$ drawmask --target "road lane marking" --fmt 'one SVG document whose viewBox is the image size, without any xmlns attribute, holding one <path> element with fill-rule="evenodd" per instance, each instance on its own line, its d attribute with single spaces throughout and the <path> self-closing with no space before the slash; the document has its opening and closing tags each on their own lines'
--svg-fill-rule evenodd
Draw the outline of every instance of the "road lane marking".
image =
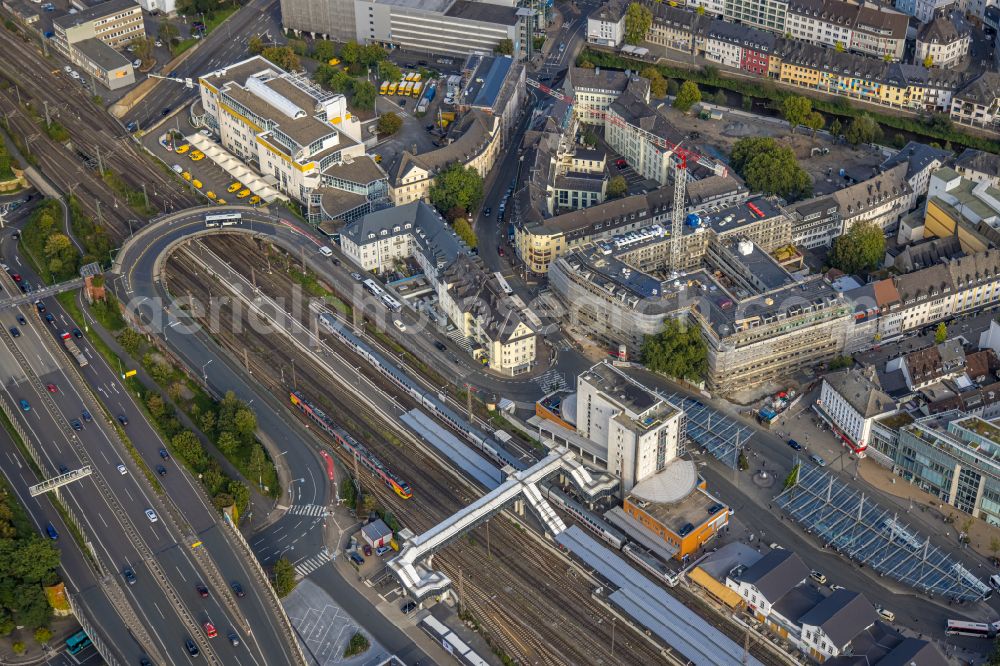
<svg viewBox="0 0 1000 666">
<path fill-rule="evenodd" d="M 156 608 L 162 619 L 166 620 L 166 618 L 162 611 L 156 602 L 153 602 L 154 607 Z"/>
<path fill-rule="evenodd" d="M 175 565 L 175 569 L 176 569 L 178 573 L 185 582 L 187 582 L 187 579 L 179 567 Z"/>
<path fill-rule="evenodd" d="M 107 522 L 104 518 L 102 514 L 103 513 L 98 512 L 97 514 L 101 521 L 105 526 L 107 529 L 109 526 Z"/>
</svg>

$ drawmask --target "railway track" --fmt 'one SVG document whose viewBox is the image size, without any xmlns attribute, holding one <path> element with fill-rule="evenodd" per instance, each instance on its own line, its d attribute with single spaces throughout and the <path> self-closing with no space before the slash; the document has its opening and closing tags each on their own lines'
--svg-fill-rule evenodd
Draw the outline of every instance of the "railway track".
<svg viewBox="0 0 1000 666">
<path fill-rule="evenodd" d="M 485 525 L 472 532 L 472 538 L 460 539 L 435 556 L 435 567 L 442 569 L 455 581 L 463 580 L 463 600 L 484 629 L 509 655 L 522 663 L 568 664 L 659 663 L 663 659 L 645 639 L 622 627 L 617 631 L 615 656 L 610 653 L 610 617 L 591 599 L 591 587 L 565 560 L 543 548 L 508 519 L 492 520 L 488 538 Z M 251 371 L 267 387 L 279 394 L 291 389 L 291 362 L 295 359 L 296 385 L 412 484 L 415 499 L 406 502 L 365 474 L 362 480 L 370 491 L 411 529 L 423 532 L 475 498 L 433 460 L 415 447 L 394 445 L 368 424 L 381 422 L 383 417 L 370 406 L 355 400 L 346 391 L 331 391 L 329 382 L 315 379 L 324 375 L 311 358 L 298 353 L 292 346 L 245 328 L 237 339 L 226 327 L 213 333 L 219 342 L 241 356 L 245 347 Z M 206 303 L 210 292 L 202 270 L 191 260 L 176 254 L 167 264 L 167 283 L 175 293 L 189 294 Z M 215 250 L 224 250 L 234 265 L 260 265 L 260 252 L 255 245 L 228 237 L 207 242 Z M 291 283 L 281 275 L 257 275 L 259 286 L 276 297 L 291 295 Z M 227 305 L 219 308 L 221 321 L 241 321 Z M 340 455 L 340 448 L 321 436 L 324 443 Z M 498 547 L 486 549 L 487 538 Z M 351 461 L 345 460 L 345 467 L 351 470 Z"/>
<path fill-rule="evenodd" d="M 55 56 L 45 57 L 34 38 L 26 42 L 6 29 L 0 32 L 0 51 L 5 54 L 5 68 L 0 76 L 10 84 L 0 97 L 0 108 L 8 119 L 14 132 L 27 140 L 30 150 L 38 158 L 42 171 L 63 191 L 76 193 L 86 212 L 98 219 L 97 201 L 101 202 L 100 216 L 115 241 L 121 241 L 130 233 L 129 220 L 137 220 L 140 226 L 146 222 L 127 206 L 120 196 L 104 183 L 95 169 L 85 168 L 76 150 L 95 158 L 99 151 L 105 168 L 114 171 L 131 187 L 139 191 L 145 183 L 151 204 L 161 210 L 182 208 L 197 204 L 197 199 L 185 190 L 182 185 L 149 159 L 114 118 L 92 100 L 86 88 L 68 77 L 61 70 L 62 59 Z M 73 150 L 49 139 L 41 125 L 18 105 L 18 98 L 43 118 L 46 103 L 50 116 L 68 130 Z"/>
</svg>

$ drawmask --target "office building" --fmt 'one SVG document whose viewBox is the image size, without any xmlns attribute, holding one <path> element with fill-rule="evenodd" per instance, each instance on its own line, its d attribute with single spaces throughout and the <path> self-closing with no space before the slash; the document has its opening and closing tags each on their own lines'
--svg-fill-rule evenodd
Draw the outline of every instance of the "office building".
<svg viewBox="0 0 1000 666">
<path fill-rule="evenodd" d="M 877 376 L 873 368 L 862 369 L 848 368 L 824 376 L 817 408 L 819 412 L 831 426 L 833 430 L 855 453 L 863 456 L 870 440 L 872 426 L 875 420 L 896 412 L 895 401 L 882 390 Z"/>
<path fill-rule="evenodd" d="M 70 46 L 84 40 L 96 38 L 113 49 L 123 49 L 134 39 L 145 37 L 142 9 L 134 0 L 109 0 L 73 14 L 67 14 L 53 19 L 54 45 L 67 56 L 70 52 Z"/>
<path fill-rule="evenodd" d="M 616 0 L 612 0 L 612 2 L 600 5 L 587 16 L 587 42 L 596 45 L 616 47 L 620 46 L 624 40 L 624 22 L 625 6 Z"/>
<path fill-rule="evenodd" d="M 114 90 L 131 85 L 135 82 L 135 75 L 132 63 L 128 58 L 98 39 L 90 38 L 74 43 L 71 47 L 71 60 L 78 65 L 83 76 L 93 75 L 97 81 L 110 90 Z"/>
<path fill-rule="evenodd" d="M 313 194 L 323 188 L 337 188 L 345 183 L 338 168 L 347 161 L 364 158 L 365 151 L 361 135 L 361 124 L 348 110 L 346 96 L 327 92 L 300 73 L 287 73 L 258 55 L 249 59 L 208 73 L 199 78 L 199 87 L 207 124 L 217 133 L 223 146 L 237 157 L 258 170 L 275 187 L 301 203 L 315 205 Z M 361 194 L 373 201 L 385 199 L 385 179 L 365 177 L 365 184 L 372 188 Z M 377 165 L 368 165 L 367 171 L 379 170 Z M 347 188 L 356 193 L 358 182 Z M 356 209 L 348 203 L 348 212 Z"/>
</svg>

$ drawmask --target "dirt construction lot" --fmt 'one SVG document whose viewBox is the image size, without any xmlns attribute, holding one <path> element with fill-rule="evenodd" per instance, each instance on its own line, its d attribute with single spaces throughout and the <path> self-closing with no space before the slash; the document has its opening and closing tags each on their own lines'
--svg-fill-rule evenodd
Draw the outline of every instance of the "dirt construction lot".
<svg viewBox="0 0 1000 666">
<path fill-rule="evenodd" d="M 669 121 L 685 132 L 699 132 L 696 143 L 708 156 L 728 162 L 733 146 L 739 139 L 750 136 L 767 136 L 772 137 L 793 148 L 801 166 L 813 177 L 815 195 L 828 194 L 849 184 L 837 174 L 841 168 L 857 172 L 876 167 L 885 159 L 884 155 L 868 146 L 852 147 L 846 144 L 835 144 L 827 134 L 819 133 L 814 137 L 807 131 L 801 130 L 795 134 L 790 134 L 787 123 L 777 118 L 744 115 L 740 113 L 726 112 L 721 120 L 704 120 L 692 115 L 686 115 L 664 105 L 661 110 Z M 814 148 L 827 148 L 829 153 L 810 156 Z"/>
</svg>

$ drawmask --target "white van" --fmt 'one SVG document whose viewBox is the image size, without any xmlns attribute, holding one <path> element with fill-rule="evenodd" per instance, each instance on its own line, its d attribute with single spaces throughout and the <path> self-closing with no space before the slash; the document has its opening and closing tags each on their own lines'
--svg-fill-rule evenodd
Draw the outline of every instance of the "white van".
<svg viewBox="0 0 1000 666">
<path fill-rule="evenodd" d="M 319 248 L 319 252 L 323 255 L 327 257 L 333 257 L 333 250 L 329 247 L 324 245 Z"/>
<path fill-rule="evenodd" d="M 989 583 L 992 588 L 996 590 L 1000 591 L 1000 575 L 996 574 L 989 577 Z"/>
</svg>

